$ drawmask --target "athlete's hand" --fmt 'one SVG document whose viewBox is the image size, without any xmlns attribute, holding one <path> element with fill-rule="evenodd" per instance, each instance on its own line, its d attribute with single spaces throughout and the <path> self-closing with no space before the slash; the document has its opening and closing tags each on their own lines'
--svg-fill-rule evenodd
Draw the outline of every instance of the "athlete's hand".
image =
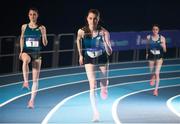
<svg viewBox="0 0 180 124">
<path fill-rule="evenodd" d="M 80 56 L 79 59 L 79 64 L 82 65 L 83 65 L 83 56 Z"/>
</svg>

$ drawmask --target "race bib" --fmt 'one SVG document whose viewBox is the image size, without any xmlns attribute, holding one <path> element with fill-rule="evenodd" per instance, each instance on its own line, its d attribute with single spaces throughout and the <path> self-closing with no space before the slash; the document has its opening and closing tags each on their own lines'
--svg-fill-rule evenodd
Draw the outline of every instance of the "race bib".
<svg viewBox="0 0 180 124">
<path fill-rule="evenodd" d="M 150 50 L 150 52 L 154 55 L 159 55 L 160 54 L 160 50 Z"/>
<path fill-rule="evenodd" d="M 39 47 L 39 41 L 34 38 L 28 38 L 26 41 L 26 46 L 29 47 Z"/>
<path fill-rule="evenodd" d="M 94 51 L 88 51 L 87 49 L 87 55 L 92 58 L 95 58 L 101 55 L 102 55 L 102 50 Z"/>
</svg>

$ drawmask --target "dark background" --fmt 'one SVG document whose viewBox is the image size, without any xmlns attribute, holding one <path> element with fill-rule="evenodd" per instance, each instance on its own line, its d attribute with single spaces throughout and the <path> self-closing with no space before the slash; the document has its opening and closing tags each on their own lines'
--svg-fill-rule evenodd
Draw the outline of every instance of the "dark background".
<svg viewBox="0 0 180 124">
<path fill-rule="evenodd" d="M 0 36 L 7 35 L 19 35 L 20 31 L 21 25 L 28 22 L 28 17 L 27 15 L 29 7 L 34 7 L 38 8 L 40 15 L 39 20 L 42 24 L 46 26 L 48 33 L 52 33 L 56 34 L 63 33 L 72 33 L 77 32 L 78 28 L 82 27 L 85 23 L 85 19 L 87 12 L 90 8 L 94 8 L 98 9 L 101 13 L 101 24 L 105 27 L 111 32 L 128 31 L 135 31 L 150 30 L 152 24 L 157 23 L 160 25 L 161 29 L 180 29 L 180 15 L 179 17 L 180 9 L 180 5 L 178 0 L 167 0 L 169 1 L 161 0 L 115 0 L 82 0 L 23 0 L 7 0 L 5 1 L 1 1 L 0 8 L 1 15 L 0 24 Z"/>
<path fill-rule="evenodd" d="M 88 10 L 92 8 L 98 9 L 101 13 L 101 19 L 100 24 L 111 32 L 138 31 L 151 30 L 153 24 L 159 24 L 161 30 L 165 30 L 169 29 L 174 30 L 179 30 L 180 26 L 180 7 L 179 0 L 172 0 L 170 1 L 160 0 L 104 0 L 41 0 L 8 0 L 4 1 L 1 1 L 0 8 L 0 36 L 16 36 L 15 39 L 7 37 L 0 39 L 0 74 L 9 73 L 13 72 L 14 73 L 21 72 L 22 62 L 18 60 L 19 50 L 19 39 L 17 39 L 21 32 L 21 25 L 29 22 L 28 17 L 28 11 L 30 7 L 34 7 L 38 9 L 40 14 L 39 19 L 40 23 L 46 26 L 48 34 L 55 34 L 55 37 L 62 33 L 77 33 L 78 29 L 85 25 L 85 21 L 87 14 Z M 69 49 L 74 50 L 73 45 L 75 46 L 73 36 L 68 37 L 66 36 L 61 39 L 57 46 L 54 42 L 56 38 L 48 37 L 49 39 L 48 47 L 42 49 L 47 52 L 47 53 L 42 54 L 43 61 L 42 68 L 64 67 L 74 65 L 78 65 L 78 59 L 74 59 L 72 51 L 62 52 L 56 52 L 59 50 L 64 50 Z M 139 60 L 145 60 L 145 50 L 130 50 L 115 52 L 110 57 L 110 62 L 117 62 Z M 180 48 L 174 47 L 176 48 L 169 48 L 164 58 L 171 58 L 180 57 Z M 112 61 L 112 56 L 116 57 L 116 61 Z M 77 60 L 75 64 L 72 64 L 73 60 Z M 48 53 L 49 51 L 53 51 L 52 53 Z M 55 63 L 53 66 L 53 61 Z"/>
</svg>

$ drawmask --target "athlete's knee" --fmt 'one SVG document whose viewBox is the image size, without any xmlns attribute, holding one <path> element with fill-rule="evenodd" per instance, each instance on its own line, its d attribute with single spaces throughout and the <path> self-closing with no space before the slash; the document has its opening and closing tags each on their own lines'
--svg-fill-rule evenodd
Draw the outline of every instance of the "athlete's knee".
<svg viewBox="0 0 180 124">
<path fill-rule="evenodd" d="M 22 58 L 23 63 L 30 63 L 31 59 L 32 58 L 28 57 L 30 56 L 25 53 L 23 53 Z"/>
<path fill-rule="evenodd" d="M 30 62 L 30 58 L 26 57 L 23 57 L 22 60 L 24 64 L 29 64 Z"/>
<path fill-rule="evenodd" d="M 26 60 L 23 60 L 23 64 L 27 65 L 31 62 L 30 61 Z"/>
</svg>

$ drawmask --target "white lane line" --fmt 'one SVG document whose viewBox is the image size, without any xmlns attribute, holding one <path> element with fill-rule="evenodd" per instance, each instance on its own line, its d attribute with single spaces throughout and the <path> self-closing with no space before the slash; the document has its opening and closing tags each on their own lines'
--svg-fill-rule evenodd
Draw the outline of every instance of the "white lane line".
<svg viewBox="0 0 180 124">
<path fill-rule="evenodd" d="M 81 80 L 83 81 L 78 81 L 69 83 L 65 83 L 63 84 L 51 86 L 39 89 L 39 90 L 36 91 L 38 92 L 43 90 L 41 89 L 45 90 L 43 89 L 47 90 L 48 89 L 55 88 L 56 86 L 58 86 L 56 87 L 69 85 L 79 83 L 86 81 L 89 81 L 87 80 Z M 17 99 L 30 94 L 32 92 L 27 92 L 29 93 L 22 94 L 12 98 L 0 104 L 0 108 L 1 107 Z M 113 76 L 109 77 L 109 79 L 113 78 L 117 78 L 131 76 L 137 76 L 149 74 L 150 73 L 142 73 L 138 74 L 133 74 L 127 75 Z M 180 72 L 180 71 L 168 71 L 164 72 L 160 72 L 163 73 L 169 73 Z M 97 80 L 100 80 L 102 78 L 97 78 Z M 163 80 L 162 78 L 161 80 Z"/>
<path fill-rule="evenodd" d="M 66 67 L 58 68 L 46 69 L 42 69 L 41 72 L 55 71 L 58 70 L 65 69 L 69 69 L 78 68 L 76 69 L 81 68 L 83 68 L 85 66 L 83 65 L 84 66 L 80 66 Z M 110 63 L 110 65 L 115 65 L 119 64 L 119 65 L 131 63 L 144 63 L 148 61 L 146 60 L 144 61 L 131 61 L 127 62 L 115 63 Z M 0 75 L 0 77 L 5 77 L 9 76 L 18 75 L 22 74 L 22 72 L 19 73 L 11 74 Z M 178 60 L 176 59 L 171 59 L 173 60 Z M 31 73 L 32 73 L 32 71 L 28 72 Z M 166 59 L 169 60 L 170 60 L 170 59 Z"/>
<path fill-rule="evenodd" d="M 46 69 L 42 69 L 41 72 L 46 72 L 51 71 L 64 69 L 68 69 L 77 68 L 77 69 L 82 67 L 84 66 L 75 66 L 71 67 L 66 67 L 58 68 Z M 149 61 L 145 60 L 141 60 L 139 61 L 130 61 L 126 62 L 114 63 L 110 63 L 110 65 L 114 65 L 118 64 L 121 65 L 130 63 L 134 64 L 132 63 L 144 63 Z M 0 75 L 0 77 L 4 77 L 8 76 L 19 75 L 23 73 L 21 72 L 22 73 L 10 74 Z M 164 61 L 180 60 L 180 58 L 173 58 L 171 59 L 164 59 Z"/>
<path fill-rule="evenodd" d="M 60 102 L 58 103 L 60 104 L 58 104 L 52 109 L 51 110 L 46 116 L 42 122 L 41 124 L 48 124 L 49 119 L 50 119 L 55 112 L 69 100 L 75 97 L 84 93 L 86 93 L 90 91 L 88 90 L 81 92 L 71 96 L 64 99 Z"/>
<path fill-rule="evenodd" d="M 74 84 L 76 84 L 87 81 L 88 80 L 84 80 L 80 81 L 74 82 L 63 84 L 57 85 L 44 88 L 38 89 L 37 92 L 46 90 L 50 89 L 64 86 Z M 25 96 L 31 94 L 31 92 L 27 92 L 29 93 L 25 93 L 21 95 L 14 97 L 5 102 L 1 104 L 0 103 L 0 107 L 2 107 L 13 101 L 17 99 Z"/>
<path fill-rule="evenodd" d="M 84 72 L 80 73 L 68 74 L 61 75 L 51 76 L 48 77 L 40 78 L 39 81 L 42 80 L 50 79 L 64 77 L 77 75 L 84 74 L 86 73 Z M 1 85 L 0 88 L 14 85 L 20 84 L 23 82 L 21 81 L 22 82 L 17 82 L 9 84 Z M 30 83 L 32 80 L 29 80 Z"/>
<path fill-rule="evenodd" d="M 116 99 L 114 103 L 113 102 L 112 110 L 112 114 L 115 124 L 122 124 L 118 116 L 118 108 L 117 110 L 119 102 L 123 99 L 132 95 L 142 92 L 153 90 L 155 88 L 148 88 L 150 89 L 146 89 L 133 92 L 120 97 L 121 98 Z M 159 87 L 159 89 L 165 88 L 172 87 L 180 86 L 180 84 L 175 84 L 177 85 L 173 85 L 163 86 Z"/>
<path fill-rule="evenodd" d="M 42 69 L 41 72 L 55 71 L 57 70 L 66 69 L 77 68 L 77 69 L 82 67 L 76 66 L 72 67 L 68 67 L 64 68 L 66 67 L 62 68 L 58 68 L 48 69 Z M 22 75 L 22 72 L 20 72 L 18 73 L 8 74 L 4 75 L 0 75 L 0 77 L 4 77 L 18 75 Z M 33 72 L 31 71 L 28 73 L 31 74 Z"/>
<path fill-rule="evenodd" d="M 56 86 L 58 87 L 63 86 L 74 84 L 77 84 L 85 81 L 89 81 L 87 80 L 82 80 L 80 81 L 72 82 L 63 84 L 51 86 L 43 88 L 37 90 L 37 92 L 53 88 L 56 88 Z M 29 93 L 22 94 L 12 98 L 0 104 L 0 108 L 1 107 L 17 99 L 30 94 L 32 92 L 27 92 Z M 150 73 L 141 73 L 139 74 L 133 74 L 127 75 L 113 76 L 109 77 L 109 79 L 113 78 L 117 78 L 129 76 L 138 76 L 148 74 Z M 169 73 L 180 72 L 180 71 L 167 71 L 163 72 L 160 73 Z M 97 78 L 97 80 L 100 80 L 102 78 Z M 171 79 L 177 78 L 178 77 L 175 77 Z M 163 78 L 166 79 L 168 78 Z M 162 78 L 161 80 L 163 80 Z"/>
<path fill-rule="evenodd" d="M 175 95 L 177 96 L 171 97 L 171 98 L 167 100 L 166 104 L 169 109 L 176 115 L 179 117 L 180 117 L 180 113 L 173 107 L 172 102 L 172 101 L 178 97 L 180 97 L 180 95 Z M 179 105 L 178 107 L 180 107 L 180 104 Z M 180 101 L 178 102 L 180 103 Z"/>
<path fill-rule="evenodd" d="M 81 92 L 68 97 L 64 99 L 60 102 L 52 109 L 51 110 L 46 116 L 43 120 L 41 124 L 48 124 L 48 122 L 55 112 L 59 109 L 69 100 L 75 97 L 83 94 L 89 92 L 89 90 L 87 90 L 82 92 Z M 144 80 L 142 81 L 130 82 L 118 84 L 108 86 L 108 88 L 110 88 L 118 86 L 122 86 L 130 84 L 135 84 L 147 82 L 150 80 Z M 169 80 L 176 79 L 180 79 L 180 77 L 176 78 L 178 77 L 174 78 L 165 78 L 160 80 Z M 98 91 L 100 88 L 97 88 Z"/>
<path fill-rule="evenodd" d="M 40 78 L 39 81 L 42 80 L 50 79 L 60 77 L 74 76 L 75 75 L 86 74 L 86 72 L 81 72 L 81 73 L 67 74 L 62 75 L 50 76 L 48 77 Z M 123 68 L 119 69 L 111 69 L 110 72 L 113 71 L 129 70 L 134 69 L 141 69 L 150 68 L 148 66 L 145 66 L 141 67 L 137 67 L 125 68 L 121 69 Z M 0 88 L 14 85 L 20 84 L 23 82 L 21 81 L 22 82 L 17 82 L 9 84 L 1 85 Z M 165 65 L 161 67 L 167 67 L 180 66 L 180 64 L 171 64 L 169 65 Z M 98 72 L 100 71 L 95 71 Z M 31 81 L 33 80 L 28 80 Z M 167 70 L 166 72 L 168 72 Z"/>
<path fill-rule="evenodd" d="M 41 78 L 38 80 L 43 80 L 55 78 L 60 77 L 74 76 L 75 75 L 86 74 L 86 72 L 82 72 L 80 73 L 66 74 L 62 75 L 50 76 L 49 77 Z M 138 69 L 149 68 L 146 66 L 142 66 L 144 67 L 135 67 L 129 68 L 117 69 L 113 69 L 109 71 L 116 71 L 125 70 Z M 1 85 L 0 88 L 3 87 L 14 85 L 23 83 L 21 82 L 17 82 L 13 83 L 4 85 Z M 176 64 L 178 65 L 166 65 L 169 66 L 180 66 L 180 64 Z M 98 72 L 100 71 L 96 71 L 94 72 Z M 28 80 L 31 81 L 33 80 Z"/>
<path fill-rule="evenodd" d="M 41 78 L 38 80 L 52 79 L 53 78 L 62 77 L 71 76 L 75 75 L 86 74 L 86 72 L 82 72 L 80 73 L 66 74 L 60 75 L 52 76 Z M 118 70 L 116 71 L 121 70 L 126 70 L 135 69 L 139 68 L 137 69 L 149 68 L 146 66 L 142 66 L 144 67 L 135 67 L 129 68 L 117 69 L 113 69 L 110 71 L 115 71 Z M 0 88 L 3 87 L 14 85 L 23 83 L 22 82 L 21 80 L 21 82 L 17 82 L 9 84 L 1 85 Z M 180 64 L 178 65 L 179 64 L 175 65 L 174 64 L 172 65 L 167 65 L 170 66 L 180 66 Z M 95 71 L 98 72 L 100 71 Z M 28 80 L 31 81 L 33 80 Z"/>
</svg>

